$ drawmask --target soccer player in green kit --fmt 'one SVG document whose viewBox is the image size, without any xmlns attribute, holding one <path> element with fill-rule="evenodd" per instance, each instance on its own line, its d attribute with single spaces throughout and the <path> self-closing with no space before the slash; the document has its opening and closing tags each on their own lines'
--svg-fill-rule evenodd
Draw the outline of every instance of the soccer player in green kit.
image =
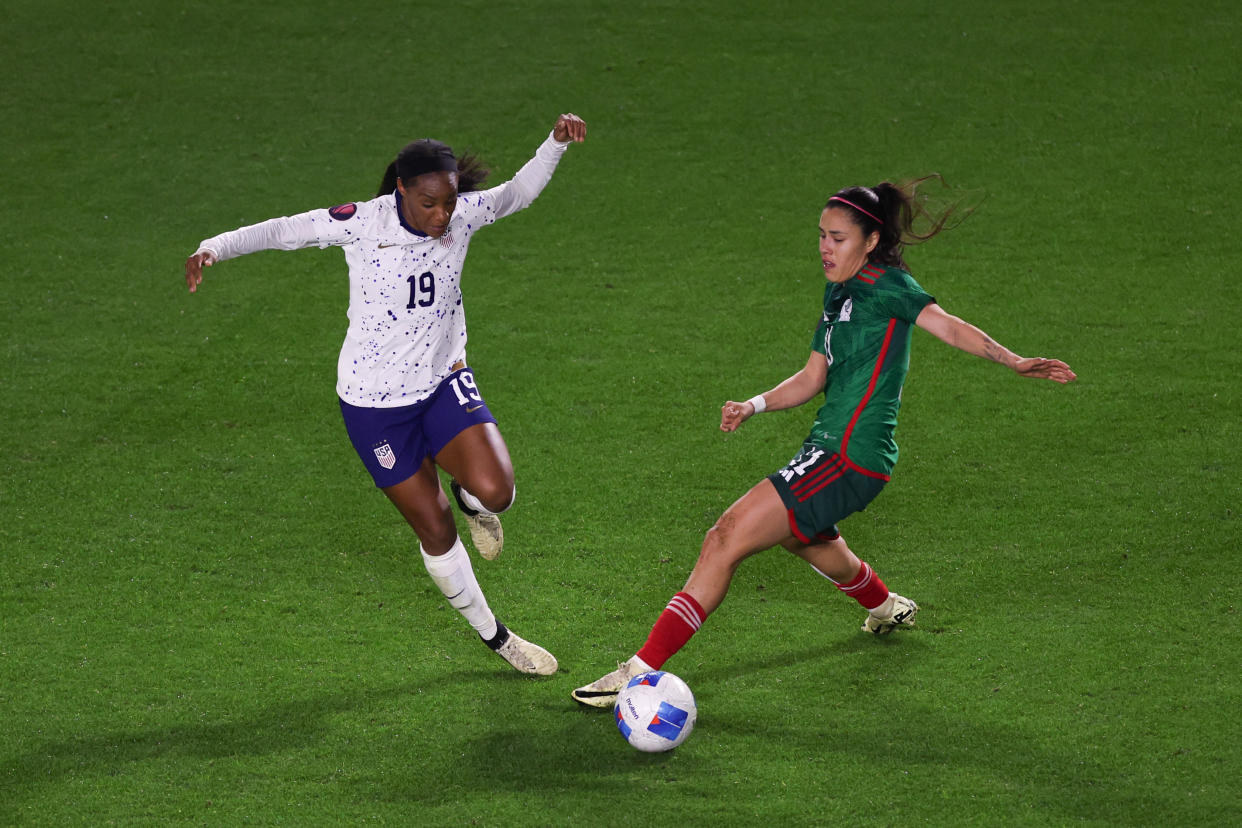
<svg viewBox="0 0 1242 828">
<path fill-rule="evenodd" d="M 841 519 L 866 507 L 888 481 L 898 455 L 894 436 L 914 325 L 962 351 L 1002 364 L 1022 376 L 1068 383 L 1077 375 L 1061 360 L 1018 357 L 974 326 L 944 311 L 908 272 L 902 254 L 905 243 L 929 239 L 942 229 L 948 214 L 928 215 L 916 181 L 900 187 L 887 182 L 874 187 L 849 187 L 830 197 L 819 219 L 820 256 L 827 283 L 822 314 L 805 367 L 772 389 L 743 402 L 728 401 L 722 408 L 721 429 L 731 433 L 753 414 L 801 406 L 822 391 L 825 398 L 803 447 L 786 466 L 761 481 L 726 510 L 706 536 L 697 561 L 682 591 L 676 594 L 658 618 L 643 648 L 612 672 L 572 692 L 574 700 L 593 707 L 609 707 L 632 676 L 661 668 L 696 632 L 708 615 L 722 603 L 736 568 L 748 556 L 778 545 L 802 558 L 868 611 L 861 629 L 878 636 L 915 623 L 917 603 L 890 591 L 876 573 L 849 548 L 835 526 Z M 912 224 L 920 214 L 933 218 L 929 233 L 915 234 Z"/>
</svg>

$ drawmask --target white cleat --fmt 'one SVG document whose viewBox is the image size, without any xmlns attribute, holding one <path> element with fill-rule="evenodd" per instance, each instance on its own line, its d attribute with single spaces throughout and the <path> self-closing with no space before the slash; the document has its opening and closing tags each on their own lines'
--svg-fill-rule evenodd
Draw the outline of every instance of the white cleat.
<svg viewBox="0 0 1242 828">
<path fill-rule="evenodd" d="M 511 631 L 504 628 L 507 635 L 494 651 L 508 662 L 517 671 L 528 674 L 545 676 L 556 674 L 558 667 L 558 662 L 550 652 L 536 644 L 526 641 Z"/>
<path fill-rule="evenodd" d="M 638 659 L 637 654 L 625 662 L 619 664 L 617 669 L 591 683 L 575 689 L 570 695 L 573 699 L 583 705 L 600 708 L 611 708 L 615 703 L 618 694 L 634 676 L 651 671 L 650 667 Z"/>
<path fill-rule="evenodd" d="M 888 634 L 898 627 L 913 627 L 915 623 L 915 617 L 919 609 L 918 605 L 912 600 L 890 592 L 890 607 L 887 614 L 878 616 L 869 612 L 861 629 L 878 636 Z"/>
<path fill-rule="evenodd" d="M 476 549 L 483 558 L 490 561 L 496 559 L 501 553 L 503 549 L 503 533 L 499 517 L 480 513 L 473 515 L 465 515 L 472 542 Z"/>
<path fill-rule="evenodd" d="M 451 481 L 450 487 L 460 509 L 466 520 L 472 543 L 483 558 L 490 561 L 496 559 L 503 551 L 503 530 L 498 516 L 473 510 L 463 502 L 460 494 L 461 486 L 455 481 Z"/>
</svg>

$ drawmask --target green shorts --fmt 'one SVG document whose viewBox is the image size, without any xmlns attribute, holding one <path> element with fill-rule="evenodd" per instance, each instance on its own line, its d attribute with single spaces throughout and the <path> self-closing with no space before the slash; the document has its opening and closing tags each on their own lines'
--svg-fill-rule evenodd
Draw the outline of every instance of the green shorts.
<svg viewBox="0 0 1242 828">
<path fill-rule="evenodd" d="M 863 472 L 836 453 L 810 443 L 805 443 L 797 455 L 782 469 L 768 476 L 776 488 L 787 510 L 791 533 L 805 544 L 836 539 L 840 535 L 835 523 L 855 512 L 862 511 L 886 485 L 888 477 Z"/>
</svg>

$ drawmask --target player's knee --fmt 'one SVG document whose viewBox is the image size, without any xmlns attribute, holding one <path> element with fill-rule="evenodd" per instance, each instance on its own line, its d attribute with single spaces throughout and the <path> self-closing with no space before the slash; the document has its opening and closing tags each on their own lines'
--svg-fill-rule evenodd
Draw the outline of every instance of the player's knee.
<svg viewBox="0 0 1242 828">
<path fill-rule="evenodd" d="M 472 492 L 482 505 L 490 512 L 494 514 L 502 513 L 511 507 L 516 497 L 516 488 L 511 480 L 495 480 L 481 486 L 481 491 Z"/>
<path fill-rule="evenodd" d="M 712 567 L 735 568 L 743 556 L 735 547 L 733 540 L 733 532 L 730 522 L 723 519 L 715 524 L 705 535 L 699 557 L 699 564 Z"/>
<path fill-rule="evenodd" d="M 423 514 L 412 520 L 408 520 L 424 548 L 432 555 L 442 554 L 453 546 L 457 539 L 457 529 L 450 513 L 437 510 Z"/>
</svg>

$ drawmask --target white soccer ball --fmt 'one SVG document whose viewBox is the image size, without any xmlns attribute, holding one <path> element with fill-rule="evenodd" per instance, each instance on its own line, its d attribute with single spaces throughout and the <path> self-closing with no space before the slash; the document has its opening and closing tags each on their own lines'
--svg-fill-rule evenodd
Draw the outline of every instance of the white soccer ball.
<svg viewBox="0 0 1242 828">
<path fill-rule="evenodd" d="M 693 694 L 684 681 L 675 675 L 664 671 L 653 671 L 633 677 L 619 693 L 614 708 L 617 727 L 632 747 L 644 752 L 659 752 L 671 750 L 686 740 L 697 718 L 697 709 Z"/>
</svg>

